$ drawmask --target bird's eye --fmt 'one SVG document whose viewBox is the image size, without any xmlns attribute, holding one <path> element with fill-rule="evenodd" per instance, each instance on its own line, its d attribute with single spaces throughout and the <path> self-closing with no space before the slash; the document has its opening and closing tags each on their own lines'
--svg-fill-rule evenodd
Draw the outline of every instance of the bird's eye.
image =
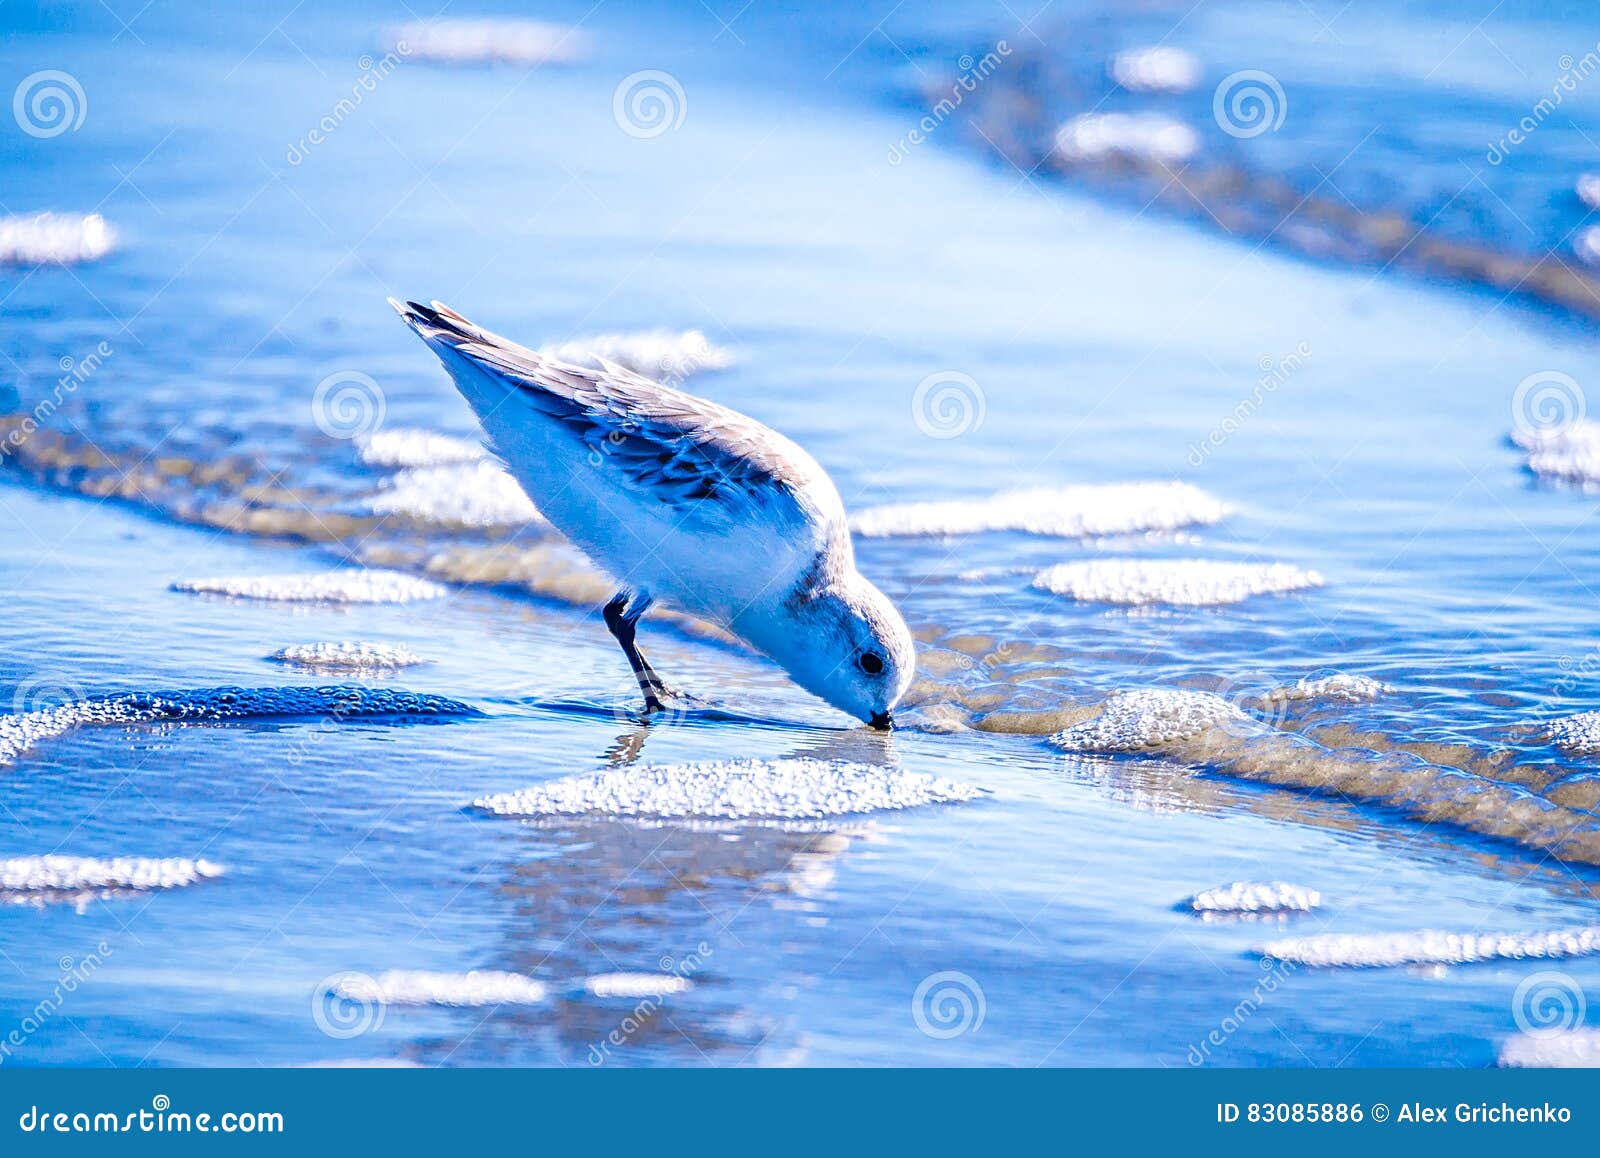
<svg viewBox="0 0 1600 1158">
<path fill-rule="evenodd" d="M 880 674 L 884 669 L 884 662 L 882 657 L 876 653 L 868 651 L 861 654 L 858 658 L 858 664 L 864 672 L 874 675 Z"/>
</svg>

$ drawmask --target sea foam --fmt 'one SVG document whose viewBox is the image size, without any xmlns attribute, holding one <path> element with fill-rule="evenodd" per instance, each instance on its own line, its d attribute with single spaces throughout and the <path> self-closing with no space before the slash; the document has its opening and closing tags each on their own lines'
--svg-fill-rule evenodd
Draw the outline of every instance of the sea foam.
<svg viewBox="0 0 1600 1158">
<path fill-rule="evenodd" d="M 453 973 L 414 970 L 392 970 L 373 977 L 357 973 L 341 975 L 328 988 L 335 997 L 356 1003 L 413 1006 L 474 1007 L 507 1004 L 537 1004 L 545 1000 L 549 990 L 541 981 L 520 974 L 490 970 Z"/>
<path fill-rule="evenodd" d="M 18 904 L 85 903 L 90 900 L 125 898 L 186 886 L 223 875 L 223 866 L 204 859 L 129 857 L 102 858 L 56 855 L 14 857 L 0 860 L 0 902 Z"/>
<path fill-rule="evenodd" d="M 366 510 L 375 515 L 398 516 L 429 524 L 469 528 L 510 527 L 545 521 L 516 480 L 498 464 L 484 461 L 406 468 L 384 482 L 384 486 L 365 500 Z"/>
<path fill-rule="evenodd" d="M 1189 484 L 1178 482 L 1144 482 L 1011 491 L 978 499 L 884 505 L 862 511 L 852 520 L 852 529 L 864 536 L 942 536 L 998 531 L 1016 531 L 1056 537 L 1076 538 L 1174 530 L 1219 522 L 1229 511 L 1223 503 Z"/>
<path fill-rule="evenodd" d="M 480 712 L 467 704 L 437 696 L 390 689 L 345 685 L 325 687 L 214 688 L 183 691 L 142 692 L 86 698 L 53 708 L 0 717 L 0 765 L 8 764 L 42 741 L 60 736 L 82 727 L 157 722 L 205 722 L 250 719 L 313 717 L 326 721 L 379 717 L 481 716 Z"/>
<path fill-rule="evenodd" d="M 435 466 L 473 462 L 485 458 L 486 452 L 481 444 L 420 428 L 390 428 L 361 436 L 357 441 L 357 452 L 361 461 L 372 466 L 398 468 Z"/>
<path fill-rule="evenodd" d="M 1200 145 L 1199 135 L 1188 125 L 1164 115 L 1153 113 L 1084 113 L 1074 117 L 1061 126 L 1055 137 L 1056 154 L 1067 161 L 1102 161 L 1108 158 L 1122 156 L 1168 164 L 1176 164 L 1187 160 L 1198 152 Z"/>
<path fill-rule="evenodd" d="M 1198 58 L 1188 51 L 1168 46 L 1155 46 L 1128 50 L 1118 53 L 1108 65 L 1108 75 L 1121 87 L 1129 91 L 1142 92 L 1181 93 L 1190 91 L 1197 87 L 1202 77 L 1202 67 Z"/>
<path fill-rule="evenodd" d="M 1255 595 L 1289 592 L 1322 585 L 1321 575 L 1285 564 L 1248 564 L 1195 559 L 1159 560 L 1116 558 L 1059 564 L 1037 574 L 1033 587 L 1079 601 L 1134 605 L 1161 604 L 1184 606 L 1209 606 L 1236 603 Z"/>
<path fill-rule="evenodd" d="M 700 372 L 726 369 L 734 363 L 732 352 L 710 342 L 702 332 L 693 329 L 681 333 L 660 330 L 637 333 L 603 334 L 542 346 L 540 352 L 563 361 L 586 363 L 596 356 L 618 364 L 651 379 L 681 380 Z"/>
<path fill-rule="evenodd" d="M 1168 689 L 1143 689 L 1114 693 L 1101 704 L 1099 714 L 1050 736 L 1051 744 L 1066 751 L 1097 753 L 1129 753 L 1165 747 L 1224 726 L 1235 728 L 1248 725 L 1251 719 L 1233 704 L 1207 692 Z"/>
<path fill-rule="evenodd" d="M 474 801 L 474 807 L 500 816 L 529 817 L 580 816 L 710 820 L 809 819 L 844 816 L 971 799 L 975 789 L 925 774 L 889 767 L 796 758 L 771 761 L 751 760 L 613 769 L 563 778 L 516 792 L 488 796 Z"/>
<path fill-rule="evenodd" d="M 1317 890 L 1281 881 L 1265 882 L 1240 882 L 1203 891 L 1188 899 L 1187 906 L 1199 914 L 1249 914 L 1307 912 L 1321 905 L 1321 895 Z"/>
<path fill-rule="evenodd" d="M 401 645 L 355 641 L 342 641 L 292 645 L 275 652 L 270 658 L 282 662 L 301 666 L 347 670 L 389 670 L 418 665 L 427 662 L 408 648 Z"/>
<path fill-rule="evenodd" d="M 115 232 L 99 214 L 45 213 L 31 215 L 0 217 L 0 265 L 68 265 L 97 260 L 113 250 L 117 240 Z"/>
<path fill-rule="evenodd" d="M 1373 968 L 1418 965 L 1447 965 L 1522 958 L 1557 959 L 1600 953 L 1600 926 L 1527 933 L 1451 933 L 1428 930 L 1413 932 L 1369 934 L 1322 934 L 1271 941 L 1256 947 L 1256 953 L 1280 960 L 1318 967 Z"/>
<path fill-rule="evenodd" d="M 1505 1042 L 1499 1053 L 1499 1065 L 1511 1068 L 1600 1068 L 1600 1029 L 1581 1028 L 1561 1032 L 1520 1034 Z"/>
<path fill-rule="evenodd" d="M 1600 483 L 1600 422 L 1586 419 L 1550 429 L 1515 429 L 1510 438 L 1524 452 L 1526 464 L 1531 471 L 1543 478 L 1585 485 Z"/>
<path fill-rule="evenodd" d="M 508 19 L 449 19 L 404 24 L 388 33 L 385 46 L 403 57 L 455 65 L 490 63 L 533 65 L 576 62 L 589 54 L 588 38 L 576 29 L 528 20 Z"/>
<path fill-rule="evenodd" d="M 402 573 L 379 569 L 350 569 L 329 572 L 210 578 L 179 581 L 172 585 L 174 590 L 187 593 L 208 594 L 275 602 L 308 602 L 350 604 L 400 604 L 443 596 L 447 589 L 437 583 Z"/>
</svg>

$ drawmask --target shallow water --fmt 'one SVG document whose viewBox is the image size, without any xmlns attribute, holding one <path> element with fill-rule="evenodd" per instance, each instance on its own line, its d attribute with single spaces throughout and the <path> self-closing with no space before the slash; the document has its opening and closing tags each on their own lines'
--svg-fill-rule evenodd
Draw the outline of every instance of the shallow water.
<svg viewBox="0 0 1600 1158">
<path fill-rule="evenodd" d="M 627 7 L 545 13 L 584 26 L 588 59 L 538 70 L 400 62 L 321 143 L 289 155 L 361 77 L 384 21 L 356 8 L 196 21 L 160 3 L 136 20 L 137 53 L 101 8 L 24 14 L 0 54 L 20 74 L 50 64 L 82 78 L 90 104 L 81 129 L 52 138 L 0 133 L 4 213 L 103 213 L 120 248 L 91 264 L 0 269 L 8 429 L 26 434 L 0 470 L 0 564 L 13 607 L 1 689 L 18 715 L 125 692 L 349 685 L 446 697 L 482 714 L 365 717 L 329 708 L 228 719 L 138 719 L 59 729 L 18 751 L 0 776 L 2 856 L 202 858 L 227 872 L 193 887 L 0 908 L 0 1038 L 88 956 L 103 960 L 4 1064 L 276 1064 L 387 1057 L 427 1064 L 1492 1064 L 1527 1021 L 1528 978 L 1554 967 L 1572 993 L 1600 982 L 1597 958 L 1344 970 L 1262 956 L 1266 943 L 1317 934 L 1548 933 L 1596 925 L 1593 755 L 1552 744 L 1549 722 L 1593 707 L 1593 497 L 1537 479 L 1510 438 L 1518 383 L 1551 370 L 1584 384 L 1600 361 L 1580 325 L 1480 290 L 1351 263 L 1314 264 L 988 156 L 953 121 L 891 166 L 885 156 L 922 114 L 904 95 L 978 45 L 1027 35 L 999 5 L 864 16 L 668 18 Z M 458 441 L 475 439 L 468 410 L 382 301 L 387 294 L 438 299 L 534 345 L 612 334 L 701 331 L 732 363 L 677 365 L 688 385 L 789 432 L 831 471 L 857 521 L 861 567 L 900 603 L 922 646 L 905 728 L 886 738 L 856 728 L 713 631 L 663 614 L 645 626 L 655 664 L 705 702 L 646 729 L 634 718 L 634 683 L 592 610 L 610 589 Z M 1066 41 L 1078 72 L 1164 33 L 1201 58 L 1207 83 L 1240 68 L 1276 70 L 1291 114 L 1253 163 L 1274 172 L 1325 171 L 1361 139 L 1389 82 L 1459 113 L 1457 150 L 1394 130 L 1352 172 L 1391 172 L 1396 151 L 1436 185 L 1477 137 L 1514 122 L 1569 36 L 1554 5 L 1484 26 L 1530 80 L 1471 71 L 1492 54 L 1445 4 L 1340 15 L 1335 41 L 1310 18 L 1223 3 L 1192 21 L 1098 21 L 1104 37 Z M 980 791 L 897 811 L 752 818 L 493 817 L 470 804 L 604 769 L 796 758 L 893 768 Z M 1526 207 L 1570 197 L 1585 100 L 1534 139 L 1544 160 L 1479 176 L 1535 227 L 1532 253 L 1584 220 L 1581 206 L 1536 219 Z M 476 970 L 534 979 L 542 1000 L 468 1008 L 341 1000 L 339 977 Z M 180 589 L 206 579 L 243 594 L 306 592 L 306 579 L 363 565 L 434 580 L 444 593 L 403 603 L 246 598 Z M 617 82 L 641 68 L 668 68 L 686 93 L 679 128 L 641 140 L 612 119 Z M 1202 920 L 1188 899 L 1234 882 L 1282 882 L 1322 896 L 1311 911 Z M 417 667 L 323 670 L 271 658 L 283 649 L 344 641 L 409 649 Z M 1053 592 L 1041 572 L 1099 562 L 1093 576 L 1156 576 L 1134 604 Z M 692 980 L 611 1045 L 638 1002 L 582 981 L 619 972 Z M 1408 46 L 1392 77 L 1338 69 L 1376 40 Z M 1450 220 L 1451 235 L 1510 250 L 1515 224 Z M 1192 691 L 1187 715 L 1159 696 L 1125 717 L 1114 691 Z M 1238 576 L 1316 575 L 1285 593 L 1241 594 Z M 1428 197 L 1354 185 L 1376 204 L 1427 207 Z"/>
</svg>

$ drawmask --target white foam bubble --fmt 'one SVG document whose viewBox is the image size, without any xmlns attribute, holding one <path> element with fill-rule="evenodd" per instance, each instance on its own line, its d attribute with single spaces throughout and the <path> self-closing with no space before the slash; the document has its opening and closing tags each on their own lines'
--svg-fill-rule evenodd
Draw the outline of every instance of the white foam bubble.
<svg viewBox="0 0 1600 1158">
<path fill-rule="evenodd" d="M 1319 967 L 1372 968 L 1417 965 L 1452 965 L 1503 959 L 1543 958 L 1550 959 L 1589 955 L 1600 951 L 1600 926 L 1528 933 L 1449 933 L 1430 930 L 1375 934 L 1322 934 L 1272 941 L 1257 947 L 1256 953 L 1281 960 Z"/>
<path fill-rule="evenodd" d="M 1547 733 L 1551 743 L 1572 754 L 1581 755 L 1600 753 L 1600 711 L 1590 711 L 1550 721 L 1547 725 Z"/>
<path fill-rule="evenodd" d="M 1060 564 L 1037 574 L 1032 586 L 1079 601 L 1134 605 L 1163 604 L 1186 606 L 1209 606 L 1235 603 L 1258 594 L 1290 592 L 1322 585 L 1322 576 L 1287 564 L 1249 564 L 1196 559 L 1162 560 L 1115 558 Z"/>
<path fill-rule="evenodd" d="M 364 501 L 368 512 L 378 515 L 393 515 L 441 525 L 476 528 L 518 526 L 545 520 L 515 479 L 495 462 L 479 461 L 466 463 L 407 468 L 386 481 L 381 489 Z"/>
<path fill-rule="evenodd" d="M 1164 115 L 1153 113 L 1084 113 L 1074 117 L 1061 126 L 1056 135 L 1055 146 L 1058 154 L 1069 161 L 1099 161 L 1118 156 L 1171 164 L 1185 161 L 1198 152 L 1200 145 L 1198 134 L 1186 124 Z"/>
<path fill-rule="evenodd" d="M 102 858 L 56 855 L 14 857 L 0 860 L 0 893 L 16 895 L 91 893 L 103 890 L 137 892 L 155 891 L 182 887 L 224 874 L 223 866 L 203 859 L 131 857 Z"/>
<path fill-rule="evenodd" d="M 352 604 L 397 604 L 442 597 L 447 589 L 436 583 L 403 573 L 379 569 L 348 569 L 329 572 L 207 578 L 181 581 L 173 584 L 173 590 L 189 593 L 209 594 L 276 602 L 310 602 Z"/>
<path fill-rule="evenodd" d="M 391 31 L 386 45 L 405 59 L 417 59 L 449 64 L 503 63 L 529 65 L 576 62 L 589 54 L 588 38 L 575 29 L 547 23 L 515 19 L 454 19 L 408 23 Z"/>
<path fill-rule="evenodd" d="M 1393 690 L 1386 684 L 1367 676 L 1335 673 L 1324 677 L 1299 679 L 1295 684 L 1273 689 L 1262 697 L 1269 702 L 1324 701 L 1351 703 L 1371 701 Z"/>
<path fill-rule="evenodd" d="M 732 820 L 761 819 L 811 819 L 859 814 L 971 799 L 976 793 L 972 788 L 924 774 L 890 767 L 799 758 L 770 761 L 751 760 L 613 769 L 563 778 L 516 792 L 483 797 L 473 806 L 498 815 L 520 817 L 587 816 Z"/>
<path fill-rule="evenodd" d="M 1591 209 L 1600 209 L 1600 174 L 1582 174 L 1576 183 L 1575 191 L 1585 206 Z"/>
<path fill-rule="evenodd" d="M 0 265 L 75 264 L 99 259 L 116 248 L 116 233 L 99 214 L 45 213 L 0 218 Z"/>
<path fill-rule="evenodd" d="M 361 461 L 372 466 L 398 468 L 438 466 L 473 462 L 486 457 L 486 452 L 480 444 L 420 428 L 393 428 L 378 431 L 360 437 L 357 442 L 358 454 Z"/>
<path fill-rule="evenodd" d="M 270 658 L 282 662 L 311 667 L 360 670 L 381 669 L 396 669 L 422 664 L 427 662 L 405 646 L 361 641 L 343 641 L 292 645 L 275 652 Z"/>
<path fill-rule="evenodd" d="M 1317 890 L 1281 881 L 1264 882 L 1238 882 L 1200 892 L 1189 899 L 1188 906 L 1198 913 L 1252 914 L 1261 913 L 1308 912 L 1321 904 L 1321 895 Z"/>
<path fill-rule="evenodd" d="M 693 330 L 680 333 L 660 330 L 646 332 L 596 335 L 541 347 L 542 353 L 565 361 L 587 363 L 594 355 L 615 362 L 651 379 L 681 380 L 699 372 L 725 369 L 733 363 L 732 351 L 712 344 L 702 332 Z"/>
<path fill-rule="evenodd" d="M 1108 74 L 1121 88 L 1137 92 L 1181 93 L 1193 90 L 1201 82 L 1202 65 L 1195 55 L 1185 50 L 1168 46 L 1152 46 L 1118 52 L 1108 65 Z"/>
<path fill-rule="evenodd" d="M 1526 1033 L 1517 1035 L 1504 1043 L 1499 1054 L 1499 1065 L 1511 1068 L 1600 1068 L 1600 1030 L 1586 1028 L 1554 1033 Z"/>
<path fill-rule="evenodd" d="M 938 536 L 1010 531 L 1068 538 L 1079 538 L 1174 530 L 1189 526 L 1218 523 L 1229 511 L 1223 503 L 1189 484 L 1178 482 L 1139 483 L 1067 486 L 1062 488 L 1019 490 L 971 500 L 893 504 L 863 510 L 852 521 L 853 530 L 864 536 Z"/>
<path fill-rule="evenodd" d="M 1600 422 L 1585 419 L 1549 429 L 1518 428 L 1512 431 L 1511 440 L 1525 452 L 1525 461 L 1530 470 L 1544 478 L 1587 485 L 1600 484 Z"/>
<path fill-rule="evenodd" d="M 408 717 L 467 716 L 479 714 L 469 705 L 437 696 L 396 690 L 345 685 L 330 687 L 214 688 L 172 692 L 139 692 L 82 699 L 58 707 L 0 717 L 0 765 L 9 764 L 40 742 L 85 727 L 153 722 L 214 721 L 260 718 L 317 717 L 325 722 L 386 716 Z"/>
<path fill-rule="evenodd" d="M 1600 226 L 1588 226 L 1580 231 L 1574 239 L 1573 244 L 1574 251 L 1579 258 L 1587 264 L 1600 265 Z"/>
<path fill-rule="evenodd" d="M 1050 744 L 1068 751 L 1099 753 L 1127 753 L 1159 748 L 1224 726 L 1236 729 L 1249 726 L 1252 720 L 1228 701 L 1205 692 L 1165 689 L 1142 689 L 1114 694 L 1105 700 L 1097 717 L 1075 724 L 1050 737 Z"/>
<path fill-rule="evenodd" d="M 694 988 L 691 980 L 674 974 L 629 972 L 617 972 L 586 977 L 579 986 L 590 995 L 599 998 L 636 998 L 661 997 L 684 993 Z"/>
<path fill-rule="evenodd" d="M 361 974 L 344 974 L 329 987 L 334 996 L 353 1002 L 408 1006 L 474 1007 L 507 1004 L 537 1004 L 545 1000 L 549 991 L 541 981 L 520 974 L 497 971 L 477 971 L 454 973 L 413 970 L 391 970 L 374 977 Z"/>
</svg>

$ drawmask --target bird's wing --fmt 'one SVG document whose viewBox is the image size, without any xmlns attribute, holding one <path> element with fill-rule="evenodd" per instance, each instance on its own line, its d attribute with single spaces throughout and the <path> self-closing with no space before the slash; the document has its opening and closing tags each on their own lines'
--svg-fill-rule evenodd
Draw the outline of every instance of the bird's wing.
<svg viewBox="0 0 1600 1158">
<path fill-rule="evenodd" d="M 592 459 L 608 463 L 628 487 L 673 509 L 674 513 L 708 522 L 738 523 L 752 509 L 794 503 L 802 493 L 827 521 L 843 517 L 842 505 L 825 474 L 803 450 L 771 429 L 735 411 L 653 381 L 600 357 L 591 366 L 554 359 L 485 330 L 436 301 L 430 306 L 389 301 L 428 344 L 466 359 L 507 386 L 522 403 L 559 423 L 588 448 Z"/>
</svg>

